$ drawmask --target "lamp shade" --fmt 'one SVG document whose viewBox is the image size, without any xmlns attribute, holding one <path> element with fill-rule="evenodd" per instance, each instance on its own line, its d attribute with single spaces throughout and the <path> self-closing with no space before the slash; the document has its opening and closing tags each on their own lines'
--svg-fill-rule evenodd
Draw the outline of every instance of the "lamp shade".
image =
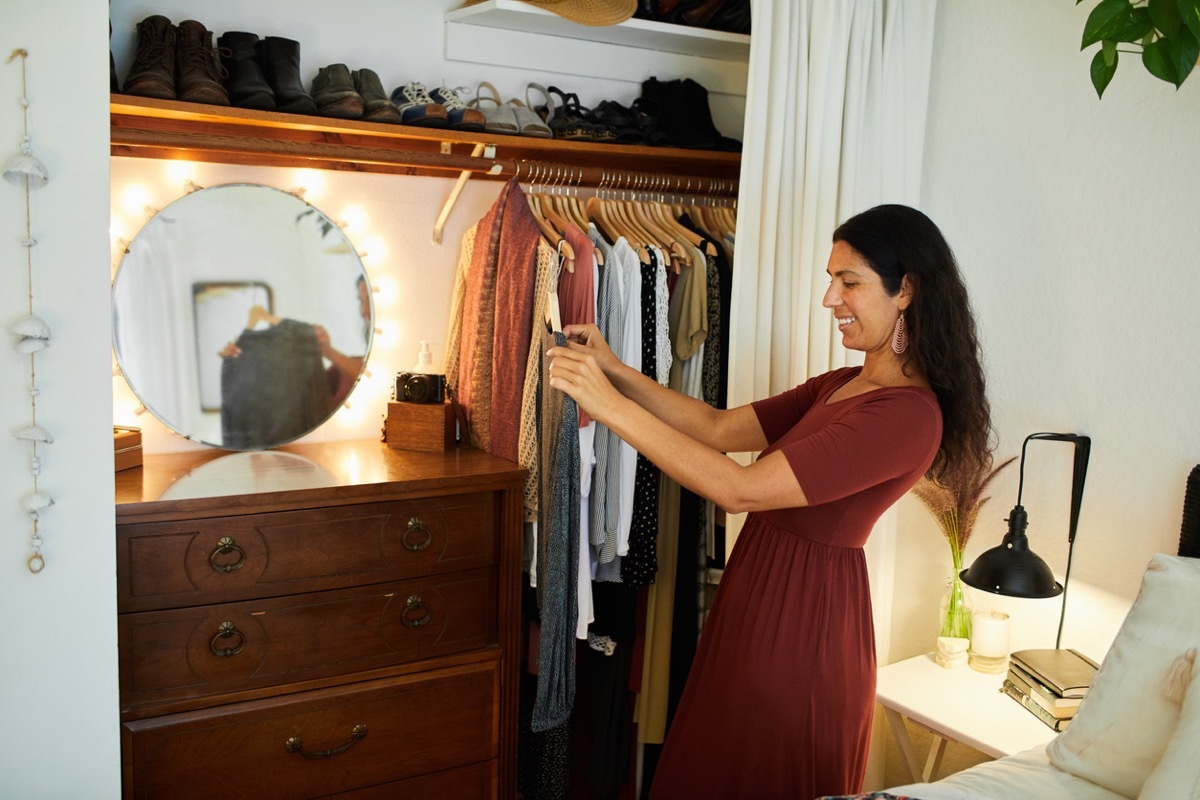
<svg viewBox="0 0 1200 800">
<path fill-rule="evenodd" d="M 1030 549 L 1025 531 L 1027 526 L 1027 515 L 1022 505 L 1016 505 L 1008 517 L 1009 529 L 1001 545 L 985 551 L 960 576 L 964 582 L 975 588 L 1002 595 L 1023 598 L 1047 598 L 1056 596 L 1063 592 L 1063 586 L 1058 583 L 1048 565 Z"/>
</svg>

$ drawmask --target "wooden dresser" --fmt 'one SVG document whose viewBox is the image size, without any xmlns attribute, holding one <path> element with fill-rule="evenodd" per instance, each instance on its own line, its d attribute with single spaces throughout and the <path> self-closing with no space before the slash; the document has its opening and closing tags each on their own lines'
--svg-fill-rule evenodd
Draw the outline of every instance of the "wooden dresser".
<svg viewBox="0 0 1200 800">
<path fill-rule="evenodd" d="M 146 456 L 143 467 L 117 473 L 116 511 L 122 749 L 124 798 L 435 798 L 441 800 L 515 797 L 520 568 L 524 470 L 512 463 L 465 447 L 436 453 L 395 451 L 376 441 L 297 445 L 256 453 L 200 452 Z"/>
</svg>

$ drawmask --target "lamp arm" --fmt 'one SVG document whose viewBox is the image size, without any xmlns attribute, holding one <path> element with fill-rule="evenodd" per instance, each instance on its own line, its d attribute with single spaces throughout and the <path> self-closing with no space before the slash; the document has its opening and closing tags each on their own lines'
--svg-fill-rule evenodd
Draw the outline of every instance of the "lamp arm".
<svg viewBox="0 0 1200 800">
<path fill-rule="evenodd" d="M 1073 551 L 1080 513 L 1083 491 L 1090 455 L 1091 438 L 1085 435 L 1043 432 L 1032 434 L 1026 438 L 1022 448 L 1021 483 L 1023 483 L 1024 450 L 1030 439 L 1073 442 L 1075 446 L 1072 479 L 1072 491 L 1068 538 L 1069 545 L 1066 571 L 1064 575 L 1062 603 L 1055 647 L 1060 650 L 1065 617 L 1068 587 L 1073 557 Z M 1020 494 L 1019 487 L 1018 504 Z"/>
</svg>

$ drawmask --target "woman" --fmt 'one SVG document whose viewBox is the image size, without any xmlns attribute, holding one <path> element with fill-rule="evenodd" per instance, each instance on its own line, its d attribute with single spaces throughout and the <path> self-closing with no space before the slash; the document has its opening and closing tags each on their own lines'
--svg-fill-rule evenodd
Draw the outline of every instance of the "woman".
<svg viewBox="0 0 1200 800">
<path fill-rule="evenodd" d="M 880 206 L 849 219 L 835 231 L 827 270 L 832 280 L 822 303 L 833 312 L 844 346 L 865 353 L 863 367 L 834 370 L 768 399 L 723 412 L 662 387 L 616 359 L 593 326 L 568 326 L 569 346 L 551 349 L 551 382 L 686 487 L 731 512 L 751 511 L 725 571 L 655 775 L 652 798 L 801 798 L 858 792 L 864 775 L 874 703 L 875 660 L 871 610 L 863 546 L 876 520 L 924 474 L 947 480 L 961 466 L 990 463 L 990 418 L 974 323 L 964 285 L 952 253 L 937 227 L 924 214 L 901 205 Z M 762 450 L 754 464 L 742 467 L 723 453 Z"/>
</svg>

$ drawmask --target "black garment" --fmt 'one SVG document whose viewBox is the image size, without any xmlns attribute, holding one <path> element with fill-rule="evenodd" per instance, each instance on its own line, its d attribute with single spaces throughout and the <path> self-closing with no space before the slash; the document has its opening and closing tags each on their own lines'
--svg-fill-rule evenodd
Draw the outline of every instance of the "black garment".
<svg viewBox="0 0 1200 800">
<path fill-rule="evenodd" d="M 639 452 L 636 459 L 633 511 L 628 552 L 622 559 L 621 566 L 622 581 L 632 586 L 654 583 L 658 569 L 657 554 L 659 491 L 659 468 Z M 650 250 L 650 263 L 641 265 L 642 374 L 657 380 L 657 316 L 656 305 L 657 257 Z"/>
<path fill-rule="evenodd" d="M 312 431 L 327 419 L 332 409 L 330 389 L 317 338 L 312 325 L 288 319 L 264 330 L 244 330 L 235 343 L 241 355 L 224 359 L 221 374 L 221 411 L 222 447 L 234 450 L 251 450 L 271 447 L 294 440 Z"/>
</svg>

